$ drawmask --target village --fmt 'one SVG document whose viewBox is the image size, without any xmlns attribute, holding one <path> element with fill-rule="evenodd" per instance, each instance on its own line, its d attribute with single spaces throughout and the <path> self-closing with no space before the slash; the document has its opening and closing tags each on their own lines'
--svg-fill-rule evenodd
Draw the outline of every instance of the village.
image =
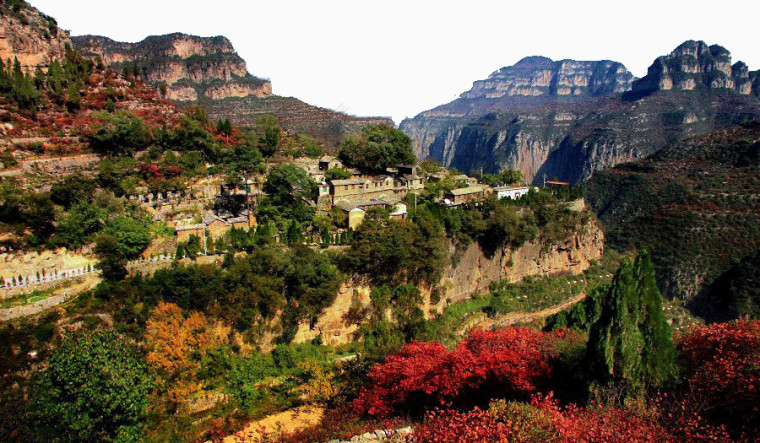
<svg viewBox="0 0 760 443">
<path fill-rule="evenodd" d="M 387 209 L 391 218 L 405 219 L 408 215 L 405 197 L 409 194 L 422 194 L 427 183 L 446 181 L 453 183 L 453 188 L 443 190 L 437 200 L 442 206 L 453 207 L 483 199 L 493 193 L 500 199 L 516 199 L 528 193 L 531 187 L 520 183 L 514 183 L 495 186 L 479 183 L 477 178 L 444 170 L 434 173 L 424 173 L 415 165 L 401 165 L 396 168 L 389 168 L 384 175 L 369 175 L 352 168 L 348 168 L 335 156 L 323 156 L 317 159 L 297 158 L 292 163 L 306 171 L 318 186 L 318 195 L 314 205 L 319 213 L 325 214 L 335 209 L 345 212 L 347 222 L 343 228 L 347 230 L 356 230 L 361 224 L 367 211 L 372 208 Z M 258 174 L 247 178 L 244 186 L 232 187 L 224 184 L 221 177 L 208 177 L 191 186 L 182 194 L 174 192 L 129 196 L 155 212 L 156 220 L 164 221 L 175 230 L 178 241 L 187 241 L 191 235 L 201 236 L 205 233 L 214 239 L 223 235 L 232 228 L 245 229 L 255 229 L 257 225 L 254 208 L 264 195 L 265 174 Z M 245 196 L 247 208 L 236 214 L 214 209 L 213 202 L 230 195 Z M 350 172 L 351 177 L 343 179 L 327 179 L 328 171 L 337 169 Z"/>
</svg>

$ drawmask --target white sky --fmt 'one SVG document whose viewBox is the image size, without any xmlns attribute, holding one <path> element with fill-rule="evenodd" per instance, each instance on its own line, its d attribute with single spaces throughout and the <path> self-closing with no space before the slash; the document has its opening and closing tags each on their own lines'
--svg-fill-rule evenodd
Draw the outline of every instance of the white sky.
<svg viewBox="0 0 760 443">
<path fill-rule="evenodd" d="M 621 62 L 640 78 L 656 56 L 666 54 L 688 38 L 724 46 L 732 53 L 733 61 L 742 60 L 753 70 L 760 69 L 757 33 L 760 1 L 739 0 L 726 3 L 695 0 L 591 1 L 469 0 L 465 1 L 391 0 L 382 1 L 350 0 L 119 0 L 30 0 L 31 5 L 57 19 L 60 26 L 75 35 L 103 35 L 118 41 L 137 42 L 148 36 L 179 32 L 204 36 L 224 35 L 229 38 L 253 75 L 270 79 L 276 95 L 293 96 L 315 105 L 362 116 L 392 116 L 395 122 L 456 98 L 475 81 L 528 55 L 542 55 L 555 59 L 598 60 L 607 59 Z"/>
</svg>

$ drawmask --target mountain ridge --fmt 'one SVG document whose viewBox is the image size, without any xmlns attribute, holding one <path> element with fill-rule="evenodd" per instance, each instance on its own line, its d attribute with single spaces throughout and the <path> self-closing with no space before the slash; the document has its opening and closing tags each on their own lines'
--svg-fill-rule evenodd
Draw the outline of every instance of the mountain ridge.
<svg viewBox="0 0 760 443">
<path fill-rule="evenodd" d="M 710 47 L 702 42 L 687 41 L 667 56 L 656 58 L 645 78 L 636 79 L 618 62 L 554 62 L 544 57 L 526 57 L 513 66 L 499 69 L 486 79 L 474 82 L 473 88 L 452 102 L 433 108 L 401 123 L 399 128 L 412 138 L 415 153 L 419 159 L 431 157 L 465 172 L 478 169 L 494 173 L 507 168 L 518 168 L 529 182 L 539 183 L 546 177 L 577 183 L 588 179 L 594 171 L 646 156 L 675 141 L 760 117 L 759 89 L 753 89 L 758 72 L 750 72 L 741 61 L 731 65 L 729 51 L 715 45 Z M 565 95 L 556 94 L 546 68 L 560 64 L 574 69 L 553 76 L 564 85 L 576 83 L 578 88 L 565 90 Z M 695 51 L 706 51 L 701 63 L 691 54 Z M 659 79 L 670 77 L 680 79 L 675 85 Z M 602 68 L 594 74 L 593 63 Z M 588 86 L 599 85 L 599 90 Z"/>
</svg>

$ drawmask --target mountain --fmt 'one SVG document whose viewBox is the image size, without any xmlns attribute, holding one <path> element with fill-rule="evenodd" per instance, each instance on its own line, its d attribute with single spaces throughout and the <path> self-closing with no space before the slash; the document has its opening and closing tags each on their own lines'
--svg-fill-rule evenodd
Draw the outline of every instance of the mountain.
<svg viewBox="0 0 760 443">
<path fill-rule="evenodd" d="M 47 68 L 53 59 L 62 59 L 65 54 L 66 45 L 71 45 L 71 41 L 67 32 L 59 29 L 56 20 L 40 12 L 25 2 L 10 2 L 2 1 L 0 5 L 0 57 L 4 62 L 10 59 L 17 58 L 23 70 L 33 73 L 36 67 Z"/>
<path fill-rule="evenodd" d="M 650 251 L 656 268 L 658 283 L 665 296 L 685 299 L 694 311 L 708 319 L 735 318 L 742 313 L 757 311 L 757 296 L 751 296 L 743 289 L 750 286 L 736 277 L 747 272 L 730 271 L 738 262 L 757 263 L 757 257 L 751 258 L 760 247 L 760 209 L 758 191 L 760 184 L 760 123 L 754 122 L 717 131 L 670 145 L 647 158 L 596 173 L 585 185 L 585 195 L 588 203 L 597 214 L 605 233 L 607 246 L 620 250 L 645 247 Z"/>
<path fill-rule="evenodd" d="M 138 43 L 123 43 L 99 36 L 76 36 L 71 39 L 83 55 L 91 57 L 101 57 L 103 62 L 120 72 L 126 68 L 129 72 L 136 67 L 147 82 L 155 87 L 166 84 L 166 98 L 177 101 L 196 101 L 202 98 L 215 99 L 250 96 L 263 97 L 271 95 L 271 82 L 255 77 L 248 73 L 245 61 L 238 56 L 229 40 L 221 36 L 206 38 L 177 33 L 161 36 L 151 36 Z"/>
<path fill-rule="evenodd" d="M 485 172 L 495 172 L 507 168 L 516 168 L 522 171 L 527 180 L 539 183 L 545 178 L 557 178 L 575 183 L 588 179 L 596 171 L 649 155 L 669 144 L 690 137 L 759 117 L 758 72 L 750 72 L 742 62 L 731 65 L 729 52 L 718 46 L 709 47 L 702 42 L 685 42 L 668 56 L 656 59 L 646 77 L 637 80 L 619 63 L 607 61 L 579 62 L 568 60 L 554 62 L 544 57 L 527 57 L 513 66 L 500 69 L 452 102 L 422 113 L 401 123 L 401 129 L 412 138 L 417 158 L 431 157 L 466 172 L 481 169 Z"/>
<path fill-rule="evenodd" d="M 393 123 L 387 118 L 359 118 L 311 105 L 291 97 L 273 96 L 271 82 L 251 75 L 247 70 L 245 61 L 236 53 L 230 41 L 224 37 L 203 37 L 176 33 L 161 36 L 151 36 L 138 43 L 123 43 L 99 36 L 76 36 L 72 38 L 74 44 L 85 56 L 100 57 L 104 63 L 119 71 L 139 72 L 148 83 L 162 91 L 165 86 L 165 96 L 183 107 L 200 103 L 213 120 L 228 119 L 236 124 L 247 125 L 253 124 L 259 115 L 273 114 L 285 129 L 310 135 L 335 145 L 346 135 L 369 123 Z"/>
</svg>

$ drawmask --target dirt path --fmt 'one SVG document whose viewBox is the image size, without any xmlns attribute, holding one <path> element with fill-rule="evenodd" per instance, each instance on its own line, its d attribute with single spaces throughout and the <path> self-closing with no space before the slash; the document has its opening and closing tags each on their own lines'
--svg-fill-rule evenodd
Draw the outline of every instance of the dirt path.
<svg viewBox="0 0 760 443">
<path fill-rule="evenodd" d="M 259 420 L 249 423 L 245 429 L 224 439 L 224 443 L 258 443 L 263 434 L 268 434 L 282 431 L 285 432 L 292 432 L 310 427 L 319 424 L 324 414 L 324 408 L 316 406 L 302 406 L 297 408 L 276 414 L 271 415 Z"/>
<path fill-rule="evenodd" d="M 487 319 L 475 325 L 475 328 L 482 329 L 490 329 L 510 326 L 516 324 L 523 324 L 532 322 L 536 320 L 542 319 L 567 309 L 584 299 L 586 296 L 585 292 L 567 300 L 560 304 L 534 312 L 513 312 L 496 316 L 495 318 Z"/>
</svg>

